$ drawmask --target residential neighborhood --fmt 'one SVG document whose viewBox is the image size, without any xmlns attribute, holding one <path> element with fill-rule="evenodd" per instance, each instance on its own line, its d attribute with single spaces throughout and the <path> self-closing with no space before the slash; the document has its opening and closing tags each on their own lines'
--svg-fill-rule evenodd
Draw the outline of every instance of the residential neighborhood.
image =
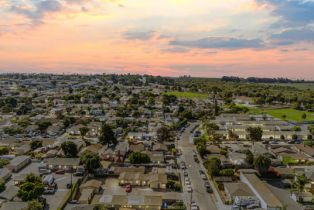
<svg viewBox="0 0 314 210">
<path fill-rule="evenodd" d="M 314 189 L 314 158 L 313 125 L 312 116 L 305 116 L 303 121 L 295 121 L 283 116 L 277 117 L 268 112 L 257 111 L 259 106 L 251 100 L 250 105 L 243 103 L 235 93 L 225 98 L 215 92 L 216 88 L 209 92 L 183 85 L 179 91 L 176 79 L 136 75 L 103 75 L 85 76 L 81 75 L 19 74 L 1 75 L 0 86 L 0 210 L 8 209 L 97 210 L 135 209 L 144 210 L 172 209 L 177 210 L 238 210 L 242 209 L 289 210 L 314 209 L 313 197 Z M 272 105 L 268 103 L 264 107 L 276 106 L 278 110 L 286 108 L 287 103 L 279 107 L 277 102 Z M 303 109 L 302 113 L 313 113 L 312 111 Z M 193 82 L 186 78 L 181 78 L 184 82 L 188 81 Z"/>
</svg>

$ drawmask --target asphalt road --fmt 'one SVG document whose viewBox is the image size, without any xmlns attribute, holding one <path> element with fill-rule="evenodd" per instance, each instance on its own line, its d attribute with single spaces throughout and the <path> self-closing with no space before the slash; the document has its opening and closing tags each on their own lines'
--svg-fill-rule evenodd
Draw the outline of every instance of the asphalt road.
<svg viewBox="0 0 314 210">
<path fill-rule="evenodd" d="M 191 144 L 191 138 L 190 140 L 191 133 L 190 133 L 193 128 L 197 123 L 192 124 L 182 133 L 181 138 L 178 142 L 178 147 L 182 152 L 181 160 L 185 161 L 187 168 L 188 176 L 191 182 L 192 190 L 193 188 L 192 197 L 192 201 L 195 201 L 198 206 L 199 206 L 200 210 L 219 210 L 216 206 L 216 202 L 213 194 L 207 193 L 204 186 L 204 182 L 200 176 L 199 171 L 201 168 L 200 164 L 195 162 L 193 156 L 193 151 L 195 148 L 193 144 Z M 191 201 L 191 194 L 186 191 L 185 183 L 183 185 L 184 193 L 184 197 L 187 202 L 188 206 L 187 210 L 191 209 L 189 205 Z"/>
</svg>

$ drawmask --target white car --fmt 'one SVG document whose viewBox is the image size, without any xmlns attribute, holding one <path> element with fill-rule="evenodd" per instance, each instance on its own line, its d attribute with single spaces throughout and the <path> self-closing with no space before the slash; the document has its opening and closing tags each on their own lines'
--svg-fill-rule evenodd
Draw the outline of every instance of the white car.
<svg viewBox="0 0 314 210">
<path fill-rule="evenodd" d="M 189 185 L 186 186 L 187 192 L 191 193 L 189 192 L 192 192 L 192 187 Z"/>
<path fill-rule="evenodd" d="M 199 210 L 199 209 L 198 205 L 194 202 L 192 202 L 191 205 L 191 210 Z"/>
<path fill-rule="evenodd" d="M 207 180 L 207 178 L 205 174 L 202 174 L 200 175 L 203 180 Z"/>
</svg>

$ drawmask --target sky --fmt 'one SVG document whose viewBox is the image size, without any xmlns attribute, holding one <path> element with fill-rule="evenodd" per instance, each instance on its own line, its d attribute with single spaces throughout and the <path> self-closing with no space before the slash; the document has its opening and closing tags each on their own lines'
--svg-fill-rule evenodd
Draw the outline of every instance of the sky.
<svg viewBox="0 0 314 210">
<path fill-rule="evenodd" d="M 238 76 L 243 77 L 285 77 L 293 79 L 314 80 L 314 0 L 0 0 L 0 73 L 16 72 L 31 73 L 56 73 L 60 74 L 77 73 L 85 74 L 118 73 L 148 74 L 166 76 L 177 76 L 188 75 L 202 77 Z"/>
</svg>

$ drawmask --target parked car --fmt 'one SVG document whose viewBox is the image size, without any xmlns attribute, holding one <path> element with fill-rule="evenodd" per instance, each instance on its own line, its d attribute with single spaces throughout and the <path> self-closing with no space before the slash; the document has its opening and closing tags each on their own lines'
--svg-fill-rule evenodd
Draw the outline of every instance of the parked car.
<svg viewBox="0 0 314 210">
<path fill-rule="evenodd" d="M 129 184 L 128 183 L 125 187 L 126 194 L 127 193 L 128 193 L 132 192 L 132 186 Z"/>
<path fill-rule="evenodd" d="M 187 192 L 192 192 L 192 188 L 191 185 L 188 185 L 186 186 Z"/>
<path fill-rule="evenodd" d="M 78 204 L 78 201 L 76 200 L 71 200 L 67 203 L 74 204 Z"/>
<path fill-rule="evenodd" d="M 192 201 L 191 206 L 191 210 L 199 210 L 199 208 L 197 204 L 195 203 L 197 202 Z"/>
<path fill-rule="evenodd" d="M 59 174 L 65 174 L 65 170 L 63 169 L 59 169 L 61 170 L 58 170 L 54 173 Z"/>
<path fill-rule="evenodd" d="M 44 190 L 43 194 L 54 194 L 56 190 L 55 188 L 46 187 Z"/>
<path fill-rule="evenodd" d="M 187 177 L 188 176 L 188 172 L 186 171 L 184 171 L 184 176 Z"/>
<path fill-rule="evenodd" d="M 213 191 L 208 181 L 205 181 L 204 185 L 206 189 L 206 190 L 208 193 L 212 193 Z"/>
<path fill-rule="evenodd" d="M 51 173 L 51 170 L 50 169 L 40 168 L 39 170 L 39 174 L 42 175 L 46 175 Z"/>
<path fill-rule="evenodd" d="M 68 182 L 66 186 L 68 190 L 69 189 L 72 187 L 72 183 L 70 181 L 69 184 Z"/>
</svg>

